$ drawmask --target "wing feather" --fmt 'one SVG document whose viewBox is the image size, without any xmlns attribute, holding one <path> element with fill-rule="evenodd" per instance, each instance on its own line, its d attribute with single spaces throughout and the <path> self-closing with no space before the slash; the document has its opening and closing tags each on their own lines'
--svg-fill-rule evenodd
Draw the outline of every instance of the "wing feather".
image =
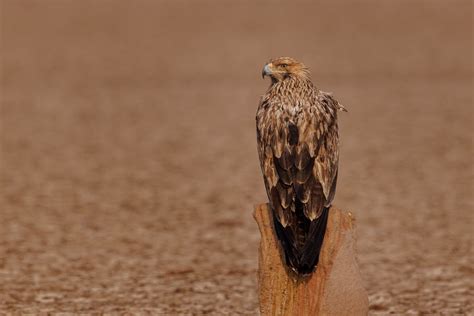
<svg viewBox="0 0 474 316">
<path fill-rule="evenodd" d="M 267 192 L 277 225 L 278 236 L 284 245 L 288 261 L 294 266 L 300 261 L 312 261 L 314 254 L 304 252 L 322 241 L 323 231 L 317 234 L 316 230 L 326 228 L 323 224 L 327 211 L 334 197 L 337 178 L 338 148 L 337 111 L 340 107 L 330 94 L 319 92 L 304 100 L 298 100 L 299 111 L 290 112 L 295 103 L 289 99 L 264 97 L 257 111 L 257 129 L 258 151 Z M 316 240 L 306 240 L 313 237 Z"/>
</svg>

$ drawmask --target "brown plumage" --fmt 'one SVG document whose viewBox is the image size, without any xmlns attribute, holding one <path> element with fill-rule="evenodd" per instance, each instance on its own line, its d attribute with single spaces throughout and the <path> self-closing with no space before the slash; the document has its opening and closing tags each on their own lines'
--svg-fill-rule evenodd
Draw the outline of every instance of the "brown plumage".
<svg viewBox="0 0 474 316">
<path fill-rule="evenodd" d="M 294 271 L 300 274 L 307 274 L 312 272 L 317 264 L 327 222 L 328 211 L 335 194 L 338 168 L 338 136 L 337 111 L 346 109 L 334 99 L 331 94 L 318 90 L 310 80 L 309 71 L 303 64 L 289 57 L 281 57 L 266 63 L 261 76 L 269 76 L 272 82 L 268 90 L 261 100 L 256 114 L 258 151 L 266 189 L 274 217 L 275 230 L 283 248 L 287 265 Z"/>
</svg>

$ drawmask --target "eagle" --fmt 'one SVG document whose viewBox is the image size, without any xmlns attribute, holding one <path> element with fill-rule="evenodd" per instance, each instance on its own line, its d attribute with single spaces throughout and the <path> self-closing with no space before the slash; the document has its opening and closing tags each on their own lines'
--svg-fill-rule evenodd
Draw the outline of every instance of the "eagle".
<svg viewBox="0 0 474 316">
<path fill-rule="evenodd" d="M 338 111 L 347 111 L 344 106 L 334 99 L 331 93 L 321 91 L 311 81 L 309 69 L 302 63 L 290 57 L 280 57 L 269 61 L 263 68 L 262 77 L 269 76 L 271 83 L 266 93 L 262 97 L 258 106 L 256 117 L 258 155 L 271 210 L 273 215 L 275 231 L 283 251 L 286 264 L 291 270 L 300 275 L 308 275 L 314 271 L 318 263 L 320 250 L 323 242 L 328 218 L 328 212 L 335 195 L 338 170 L 339 148 L 338 126 L 337 117 Z"/>
</svg>

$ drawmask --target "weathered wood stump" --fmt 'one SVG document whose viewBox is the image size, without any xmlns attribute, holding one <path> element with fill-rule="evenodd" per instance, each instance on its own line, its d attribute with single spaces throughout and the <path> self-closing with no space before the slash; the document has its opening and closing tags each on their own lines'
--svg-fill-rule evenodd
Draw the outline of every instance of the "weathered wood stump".
<svg viewBox="0 0 474 316">
<path fill-rule="evenodd" d="M 277 240 L 274 230 L 272 214 L 267 204 L 261 204 L 255 208 L 254 217 L 260 229 L 261 237 L 259 252 L 259 269 L 258 276 L 260 311 L 262 316 L 273 315 L 303 316 L 308 315 L 368 315 L 368 296 L 363 286 L 356 258 L 355 239 L 355 227 L 354 218 L 351 213 L 342 211 L 334 207 L 330 208 L 327 228 L 317 268 L 312 275 L 305 277 L 299 277 L 287 268 L 283 260 L 282 250 Z"/>
</svg>

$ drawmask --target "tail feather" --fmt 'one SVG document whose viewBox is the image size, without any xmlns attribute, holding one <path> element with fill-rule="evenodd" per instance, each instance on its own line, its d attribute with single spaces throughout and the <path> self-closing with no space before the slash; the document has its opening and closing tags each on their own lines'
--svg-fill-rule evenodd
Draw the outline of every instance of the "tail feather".
<svg viewBox="0 0 474 316">
<path fill-rule="evenodd" d="M 321 216 L 317 219 L 311 222 L 307 241 L 301 253 L 300 264 L 303 270 L 309 271 L 306 273 L 311 273 L 319 261 L 320 252 L 322 247 L 326 230 L 328 217 L 329 209 L 328 207 L 324 207 Z M 304 271 L 301 272 L 305 273 Z"/>
<path fill-rule="evenodd" d="M 326 230 L 329 210 L 329 207 L 324 207 L 321 215 L 316 219 L 312 221 L 304 216 L 302 208 L 297 205 L 295 214 L 297 225 L 297 231 L 293 231 L 290 226 L 283 227 L 279 221 L 274 217 L 274 225 L 276 233 L 284 252 L 286 264 L 294 271 L 299 274 L 305 275 L 313 272 L 319 261 L 319 257 Z"/>
</svg>

